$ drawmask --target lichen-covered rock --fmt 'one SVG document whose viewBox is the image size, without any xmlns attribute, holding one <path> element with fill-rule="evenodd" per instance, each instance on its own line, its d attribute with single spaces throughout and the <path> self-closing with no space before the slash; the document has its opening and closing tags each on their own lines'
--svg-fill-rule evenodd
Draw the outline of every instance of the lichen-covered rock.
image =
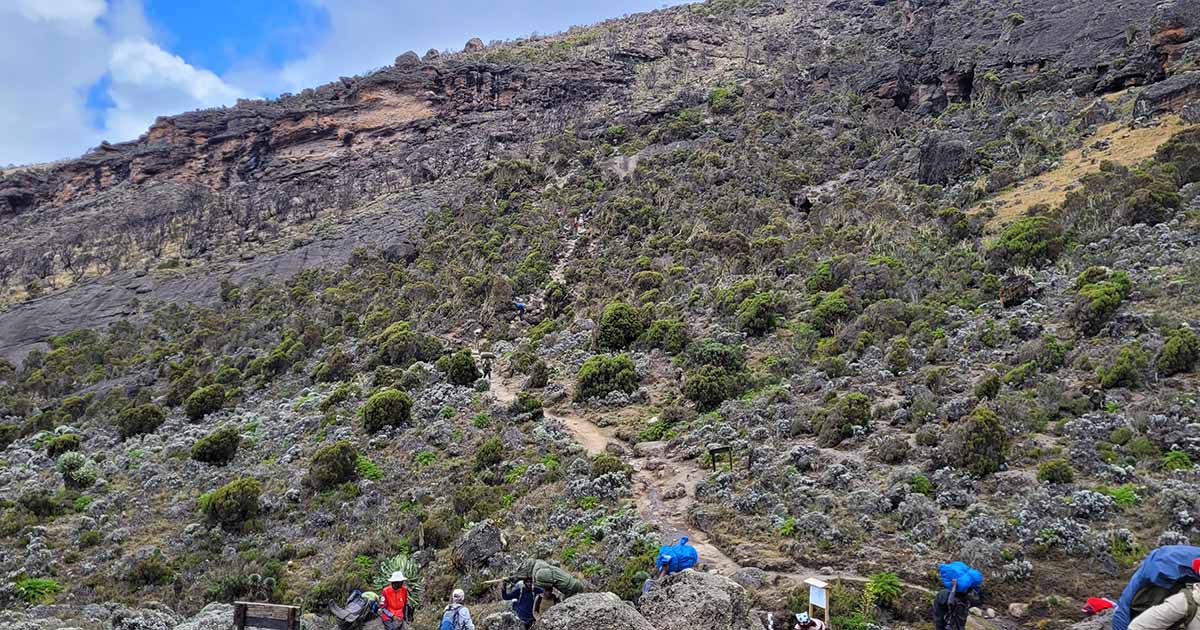
<svg viewBox="0 0 1200 630">
<path fill-rule="evenodd" d="M 504 545 L 503 534 L 493 521 L 487 520 L 477 525 L 464 534 L 456 549 L 456 553 L 461 563 L 466 567 L 477 568 L 486 565 L 489 559 L 502 550 Z"/>
<path fill-rule="evenodd" d="M 234 627 L 233 620 L 233 606 L 226 603 L 214 602 L 205 606 L 201 611 L 191 618 L 177 626 L 175 630 L 230 630 Z"/>
<path fill-rule="evenodd" d="M 543 630 L 657 630 L 632 605 L 622 600 L 612 593 L 584 593 L 570 598 L 554 606 L 544 613 L 535 626 Z"/>
<path fill-rule="evenodd" d="M 761 621 L 752 613 L 749 595 L 741 585 L 721 575 L 686 570 L 661 580 L 639 600 L 638 609 L 645 618 L 654 620 L 657 630 L 762 630 Z"/>
</svg>

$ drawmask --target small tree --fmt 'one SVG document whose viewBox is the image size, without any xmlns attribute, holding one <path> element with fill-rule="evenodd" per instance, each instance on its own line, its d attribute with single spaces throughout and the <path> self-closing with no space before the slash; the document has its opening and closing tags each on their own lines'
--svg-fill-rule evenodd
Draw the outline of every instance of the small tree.
<svg viewBox="0 0 1200 630">
<path fill-rule="evenodd" d="M 728 399 L 736 394 L 735 380 L 725 368 L 715 365 L 703 365 L 686 377 L 683 387 L 684 396 L 695 403 L 699 410 L 706 411 L 716 408 L 722 402 Z"/>
<path fill-rule="evenodd" d="M 227 526 L 235 526 L 257 517 L 259 508 L 259 499 L 262 488 L 261 483 L 255 478 L 239 478 L 211 492 L 201 496 L 199 503 L 201 510 L 209 519 Z"/>
<path fill-rule="evenodd" d="M 375 433 L 387 426 L 398 426 L 409 423 L 411 419 L 412 398 L 408 394 L 391 388 L 382 390 L 371 396 L 363 407 L 362 414 L 364 427 L 367 433 Z"/>
<path fill-rule="evenodd" d="M 636 389 L 638 382 L 635 365 L 627 355 L 596 355 L 587 360 L 580 368 L 577 374 L 576 398 L 580 400 L 604 396 L 613 391 L 631 393 Z"/>
<path fill-rule="evenodd" d="M 439 358 L 436 364 L 437 368 L 445 373 L 452 384 L 463 386 L 470 386 L 482 376 L 478 369 L 470 350 L 464 348 L 457 352 Z"/>
<path fill-rule="evenodd" d="M 165 414 L 157 405 L 151 404 L 127 407 L 118 414 L 115 421 L 124 440 L 134 436 L 154 432 L 165 420 Z"/>
<path fill-rule="evenodd" d="M 641 315 L 633 306 L 619 301 L 608 304 L 603 310 L 600 321 L 596 329 L 594 344 L 598 350 L 621 350 L 626 348 L 642 334 L 644 327 Z"/>
<path fill-rule="evenodd" d="M 977 477 L 984 477 L 1000 470 L 1006 461 L 1008 450 L 1008 436 L 996 413 L 981 405 L 959 423 L 949 435 L 944 446 L 948 463 Z"/>
<path fill-rule="evenodd" d="M 358 454 L 353 445 L 343 440 L 319 449 L 314 453 L 310 461 L 309 470 L 305 480 L 306 485 L 318 491 L 327 489 L 356 478 L 357 472 Z"/>
<path fill-rule="evenodd" d="M 232 461 L 238 449 L 241 439 L 240 433 L 235 427 L 225 426 L 218 429 L 196 441 L 193 445 L 191 452 L 192 460 L 218 465 L 223 465 Z"/>
<path fill-rule="evenodd" d="M 226 391 L 224 386 L 220 384 L 213 384 L 196 390 L 187 398 L 184 404 L 186 415 L 193 421 L 197 421 L 218 410 L 224 405 L 226 398 Z"/>
<path fill-rule="evenodd" d="M 1038 467 L 1037 477 L 1039 481 L 1047 482 L 1053 484 L 1068 484 L 1073 482 L 1075 478 L 1075 471 L 1066 460 L 1061 458 L 1044 462 Z"/>
</svg>

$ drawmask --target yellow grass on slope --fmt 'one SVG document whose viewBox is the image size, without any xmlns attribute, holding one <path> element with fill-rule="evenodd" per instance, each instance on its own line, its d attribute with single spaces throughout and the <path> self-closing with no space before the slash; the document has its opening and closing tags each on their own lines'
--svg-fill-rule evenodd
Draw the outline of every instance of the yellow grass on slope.
<svg viewBox="0 0 1200 630">
<path fill-rule="evenodd" d="M 973 210 L 980 211 L 990 207 L 995 210 L 995 215 L 989 222 L 988 229 L 994 230 L 1021 216 L 1029 208 L 1038 204 L 1058 205 L 1064 201 L 1070 186 L 1074 185 L 1085 175 L 1098 171 L 1101 163 L 1107 160 L 1127 167 L 1148 158 L 1173 135 L 1187 127 L 1178 116 L 1169 115 L 1162 118 L 1157 126 L 1131 129 L 1119 122 L 1102 125 L 1095 133 L 1084 140 L 1081 147 L 1068 152 L 1059 161 L 1059 166 L 1030 179 L 989 199 L 979 202 Z M 1092 148 L 1107 140 L 1105 148 Z"/>
</svg>

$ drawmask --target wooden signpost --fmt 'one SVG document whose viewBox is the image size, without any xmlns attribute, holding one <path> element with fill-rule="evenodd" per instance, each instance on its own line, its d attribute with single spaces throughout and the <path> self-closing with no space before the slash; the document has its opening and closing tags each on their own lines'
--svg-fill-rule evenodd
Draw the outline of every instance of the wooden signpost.
<svg viewBox="0 0 1200 630">
<path fill-rule="evenodd" d="M 823 609 L 824 621 L 826 628 L 830 628 L 830 614 L 829 591 L 828 584 L 825 582 L 816 578 L 807 578 L 804 583 L 810 586 L 808 612 L 810 618 L 814 617 L 814 608 L 819 607 Z"/>
<path fill-rule="evenodd" d="M 234 624 L 237 630 L 244 630 L 248 628 L 258 628 L 276 630 L 300 630 L 299 607 L 272 604 L 248 602 L 234 602 Z"/>
<path fill-rule="evenodd" d="M 732 448 L 726 445 L 727 446 L 720 446 L 710 447 L 708 451 L 711 460 L 713 472 L 715 472 L 717 468 L 717 464 L 718 456 L 723 454 L 728 456 L 729 466 L 730 471 L 732 472 L 734 468 Z"/>
</svg>

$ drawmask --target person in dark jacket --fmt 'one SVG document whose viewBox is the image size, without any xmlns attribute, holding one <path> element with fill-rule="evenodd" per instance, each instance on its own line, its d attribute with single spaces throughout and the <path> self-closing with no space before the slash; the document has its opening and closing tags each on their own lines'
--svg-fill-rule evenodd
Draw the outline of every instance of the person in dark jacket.
<svg viewBox="0 0 1200 630">
<path fill-rule="evenodd" d="M 502 587 L 502 599 L 512 601 L 513 611 L 527 630 L 531 627 L 535 620 L 534 610 L 537 597 L 544 595 L 544 589 L 534 586 L 532 577 L 527 577 L 523 580 L 510 582 Z M 513 586 L 509 590 L 509 584 Z"/>
<path fill-rule="evenodd" d="M 978 601 L 979 593 L 975 588 L 963 593 L 957 593 L 955 582 L 954 588 L 943 588 L 937 592 L 933 606 L 933 613 L 935 630 L 965 630 L 970 608 Z"/>
</svg>

